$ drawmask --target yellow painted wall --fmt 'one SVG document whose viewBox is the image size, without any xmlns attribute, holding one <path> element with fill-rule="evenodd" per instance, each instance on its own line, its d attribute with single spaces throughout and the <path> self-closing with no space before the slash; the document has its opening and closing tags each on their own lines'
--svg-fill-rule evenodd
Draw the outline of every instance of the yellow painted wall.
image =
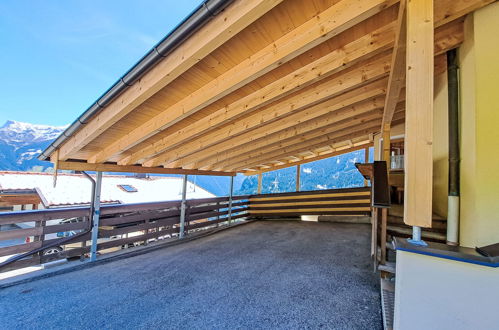
<svg viewBox="0 0 499 330">
<path fill-rule="evenodd" d="M 448 197 L 448 95 L 447 72 L 435 77 L 434 89 L 434 116 L 433 139 L 433 194 L 432 198 L 433 202 L 433 213 L 445 218 L 447 217 Z"/>
<path fill-rule="evenodd" d="M 460 62 L 461 114 L 461 207 L 460 240 L 461 245 L 472 247 L 499 242 L 499 63 L 499 3 L 496 2 L 469 15 L 465 23 L 465 41 L 459 52 Z"/>
</svg>

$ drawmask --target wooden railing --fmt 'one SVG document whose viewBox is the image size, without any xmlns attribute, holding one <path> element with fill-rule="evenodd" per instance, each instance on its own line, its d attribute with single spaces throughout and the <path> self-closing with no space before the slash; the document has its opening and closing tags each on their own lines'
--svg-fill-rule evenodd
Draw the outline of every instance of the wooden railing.
<svg viewBox="0 0 499 330">
<path fill-rule="evenodd" d="M 0 213 L 0 225 L 5 226 L 13 225 L 25 228 L 0 231 L 0 258 L 30 252 L 38 249 L 40 252 L 0 268 L 0 272 L 41 264 L 61 259 L 83 257 L 90 252 L 91 226 L 89 219 L 90 208 L 86 207 Z M 180 228 L 180 215 L 181 201 L 171 201 L 167 202 L 102 206 L 101 211 L 97 249 L 101 254 L 133 245 L 142 244 L 147 244 L 151 241 L 178 236 Z M 248 204 L 248 196 L 234 196 L 232 200 L 232 208 L 229 212 L 229 197 L 224 197 L 189 200 L 186 201 L 185 234 L 208 229 L 224 224 L 247 216 Z"/>
<path fill-rule="evenodd" d="M 249 198 L 249 213 L 251 217 L 279 217 L 309 215 L 339 215 L 362 216 L 371 216 L 371 189 L 368 187 L 360 187 L 358 188 L 336 189 L 328 190 L 308 191 L 271 194 L 251 195 Z"/>
<path fill-rule="evenodd" d="M 311 191 L 232 197 L 232 209 L 229 210 L 230 199 L 226 197 L 186 200 L 184 234 L 188 235 L 192 233 L 228 224 L 230 220 L 243 218 L 282 217 L 304 215 L 340 215 L 367 216 L 371 215 L 371 191 L 369 187 Z M 89 215 L 90 209 L 86 207 L 0 213 L 0 226 L 16 225 L 22 228 L 18 229 L 0 231 L 0 258 L 15 256 L 21 257 L 24 252 L 30 255 L 1 267 L 0 272 L 42 264 L 52 261 L 70 258 L 85 258 L 90 251 L 91 237 Z M 143 245 L 155 241 L 179 236 L 180 224 L 181 200 L 164 202 L 101 206 L 97 246 L 97 251 L 101 254 L 137 245 Z"/>
</svg>

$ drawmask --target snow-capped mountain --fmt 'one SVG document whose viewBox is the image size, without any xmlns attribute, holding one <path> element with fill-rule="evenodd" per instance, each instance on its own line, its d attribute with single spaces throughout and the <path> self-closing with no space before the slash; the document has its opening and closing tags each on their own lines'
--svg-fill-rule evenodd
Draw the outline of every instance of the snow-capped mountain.
<svg viewBox="0 0 499 330">
<path fill-rule="evenodd" d="M 32 124 L 8 120 L 0 129 L 0 170 L 7 170 L 44 170 L 52 165 L 48 162 L 38 161 L 37 157 L 54 139 L 62 133 L 67 126 L 55 126 Z"/>
</svg>

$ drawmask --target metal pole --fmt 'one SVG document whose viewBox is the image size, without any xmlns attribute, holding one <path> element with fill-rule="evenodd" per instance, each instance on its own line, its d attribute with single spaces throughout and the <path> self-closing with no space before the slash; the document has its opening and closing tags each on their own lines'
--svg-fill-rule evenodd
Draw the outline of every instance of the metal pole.
<svg viewBox="0 0 499 330">
<path fill-rule="evenodd" d="M 188 175 L 184 175 L 183 177 L 182 196 L 181 206 L 180 219 L 180 228 L 179 239 L 184 238 L 185 224 L 186 202 L 187 183 L 187 179 Z"/>
<path fill-rule="evenodd" d="M 92 240 L 91 246 L 91 250 L 90 261 L 95 261 L 97 257 L 97 248 L 98 234 L 100 215 L 100 202 L 101 196 L 102 176 L 102 172 L 96 172 L 96 180 L 93 193 L 93 203 L 92 226 L 91 240 Z"/>
<path fill-rule="evenodd" d="M 299 163 L 296 167 L 296 192 L 299 192 L 301 187 L 301 166 Z"/>
<path fill-rule="evenodd" d="M 232 211 L 233 195 L 234 181 L 234 176 L 231 176 L 230 185 L 229 202 L 228 207 L 229 205 L 228 216 L 228 225 L 232 224 L 231 223 Z"/>
<path fill-rule="evenodd" d="M 412 239 L 408 239 L 408 241 L 412 244 L 420 246 L 427 246 L 428 244 L 422 240 L 422 238 L 421 227 L 417 226 L 413 226 L 412 228 L 413 230 L 412 235 Z"/>
<path fill-rule="evenodd" d="M 363 156 L 365 156 L 364 163 L 369 163 L 369 147 L 366 147 L 364 150 L 365 155 Z M 364 186 L 367 187 L 368 185 L 368 180 L 366 179 L 364 179 Z"/>
<path fill-rule="evenodd" d="M 459 90 L 457 58 L 457 52 L 455 49 L 447 52 L 448 94 L 448 117 L 449 137 L 448 141 L 449 145 L 449 168 L 448 199 L 447 232 L 447 244 L 452 245 L 458 245 L 459 241 L 460 181 L 460 156 L 459 133 Z"/>
</svg>

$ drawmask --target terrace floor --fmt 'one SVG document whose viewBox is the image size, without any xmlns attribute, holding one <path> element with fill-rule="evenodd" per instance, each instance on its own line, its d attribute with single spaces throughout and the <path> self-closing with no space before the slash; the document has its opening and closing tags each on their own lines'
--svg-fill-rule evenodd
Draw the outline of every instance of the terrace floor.
<svg viewBox="0 0 499 330">
<path fill-rule="evenodd" d="M 219 329 L 248 328 L 286 328 L 382 329 L 378 277 L 373 274 L 369 254 L 369 241 L 370 229 L 369 225 L 283 221 L 259 221 L 227 230 L 207 237 L 137 256 L 0 290 L 1 313 L 0 322 L 2 329 L 29 328 L 213 328 Z"/>
</svg>

